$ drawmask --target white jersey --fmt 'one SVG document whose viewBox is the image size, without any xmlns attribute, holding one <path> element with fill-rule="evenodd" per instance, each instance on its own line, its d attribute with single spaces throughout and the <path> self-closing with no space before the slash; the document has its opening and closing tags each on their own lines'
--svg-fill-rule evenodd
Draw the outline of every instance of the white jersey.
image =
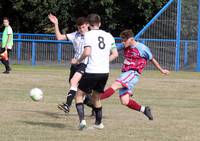
<svg viewBox="0 0 200 141">
<path fill-rule="evenodd" d="M 80 34 L 80 33 L 76 31 L 76 32 L 71 33 L 67 34 L 66 35 L 68 39 L 72 42 L 74 49 L 75 52 L 74 57 L 75 59 L 79 59 L 81 56 L 84 50 L 84 36 Z M 87 63 L 87 59 L 86 59 L 82 61 L 83 63 Z"/>
<path fill-rule="evenodd" d="M 84 46 L 86 47 L 87 46 L 91 47 L 91 53 L 88 59 L 88 63 L 86 68 L 86 72 L 89 73 L 109 73 L 109 59 L 110 53 L 112 48 L 116 48 L 116 46 L 114 38 L 111 34 L 102 30 L 91 30 L 85 34 L 85 42 Z"/>
</svg>

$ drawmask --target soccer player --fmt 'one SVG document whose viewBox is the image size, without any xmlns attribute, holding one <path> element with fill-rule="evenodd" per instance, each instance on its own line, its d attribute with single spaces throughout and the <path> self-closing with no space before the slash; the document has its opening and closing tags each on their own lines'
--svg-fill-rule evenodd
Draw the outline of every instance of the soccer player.
<svg viewBox="0 0 200 141">
<path fill-rule="evenodd" d="M 59 28 L 58 24 L 58 20 L 55 15 L 49 14 L 49 16 L 48 16 L 50 20 L 54 25 L 55 31 L 56 36 L 58 40 L 70 40 L 73 44 L 74 49 L 75 51 L 74 58 L 71 59 L 71 65 L 69 79 L 70 85 L 70 89 L 67 95 L 67 98 L 66 103 L 60 104 L 58 106 L 59 109 L 65 111 L 63 112 L 68 113 L 73 100 L 76 94 L 78 83 L 85 71 L 86 66 L 87 62 L 87 58 L 83 60 L 78 64 L 75 64 L 76 60 L 79 59 L 84 50 L 83 43 L 84 45 L 84 36 L 87 31 L 88 33 L 88 28 L 89 26 L 87 20 L 87 18 L 83 17 L 79 17 L 76 22 L 77 28 L 79 30 L 68 34 L 61 34 Z M 85 104 L 90 107 L 92 107 L 92 105 L 90 96 L 89 94 L 86 98 L 85 96 L 84 104 Z"/>
<path fill-rule="evenodd" d="M 94 103 L 95 119 L 95 125 L 92 127 L 99 129 L 103 129 L 104 127 L 103 123 L 102 122 L 102 106 L 100 100 L 100 95 L 103 91 L 109 75 L 109 61 L 111 61 L 115 59 L 118 55 L 118 54 L 113 36 L 111 34 L 99 29 L 99 28 L 101 24 L 101 19 L 99 15 L 95 14 L 91 14 L 87 17 L 90 26 L 89 27 L 91 30 L 85 34 L 85 41 L 84 48 L 86 49 L 82 55 L 77 61 L 77 63 L 79 63 L 87 57 L 89 57 L 88 60 L 89 61 L 86 68 L 86 72 L 81 79 L 78 88 L 79 88 L 76 97 L 76 106 L 80 122 L 79 127 L 80 131 L 81 130 L 86 127 L 86 123 L 84 115 L 84 111 L 83 98 L 85 94 L 90 93 L 93 91 L 92 95 L 93 105 Z"/>
<path fill-rule="evenodd" d="M 149 120 L 153 120 L 153 117 L 151 113 L 151 109 L 147 106 L 146 107 L 138 103 L 133 99 L 130 98 L 130 95 L 132 95 L 132 90 L 135 86 L 139 79 L 140 75 L 141 75 L 143 70 L 146 65 L 148 60 L 163 74 L 168 75 L 169 71 L 165 69 L 162 68 L 153 56 L 148 47 L 141 43 L 135 41 L 133 37 L 133 34 L 131 30 L 124 30 L 120 35 L 123 41 L 124 46 L 124 62 L 122 68 L 122 72 L 115 82 L 113 82 L 109 88 L 104 91 L 105 92 L 101 94 L 101 99 L 104 99 L 109 97 L 113 94 L 114 94 L 116 90 L 119 90 L 119 94 L 121 103 L 131 109 L 142 112 L 146 116 L 147 116 Z"/>
<path fill-rule="evenodd" d="M 6 17 L 4 17 L 3 20 L 3 25 L 5 26 L 2 37 L 2 45 L 0 49 L 0 59 L 2 63 L 5 67 L 6 70 L 2 73 L 6 74 L 9 74 L 11 70 L 11 68 L 9 64 L 9 55 L 13 45 L 13 31 L 9 23 L 9 19 Z"/>
</svg>

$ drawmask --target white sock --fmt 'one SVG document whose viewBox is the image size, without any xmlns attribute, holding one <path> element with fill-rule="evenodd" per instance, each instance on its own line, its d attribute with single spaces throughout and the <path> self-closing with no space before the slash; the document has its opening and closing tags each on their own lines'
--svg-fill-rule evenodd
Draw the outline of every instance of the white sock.
<svg viewBox="0 0 200 141">
<path fill-rule="evenodd" d="M 140 111 L 144 113 L 145 109 L 145 106 L 141 106 L 141 107 Z"/>
<path fill-rule="evenodd" d="M 70 91 L 71 90 L 77 91 L 77 87 L 70 87 Z"/>
</svg>

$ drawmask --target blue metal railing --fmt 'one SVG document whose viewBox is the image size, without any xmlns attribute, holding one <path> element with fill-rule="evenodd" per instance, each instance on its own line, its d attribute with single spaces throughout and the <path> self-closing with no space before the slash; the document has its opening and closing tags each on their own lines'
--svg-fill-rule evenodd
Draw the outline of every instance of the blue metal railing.
<svg viewBox="0 0 200 141">
<path fill-rule="evenodd" d="M 198 6 L 198 43 L 197 56 L 197 64 L 196 71 L 200 72 L 200 0 L 198 0 L 199 5 Z"/>
</svg>

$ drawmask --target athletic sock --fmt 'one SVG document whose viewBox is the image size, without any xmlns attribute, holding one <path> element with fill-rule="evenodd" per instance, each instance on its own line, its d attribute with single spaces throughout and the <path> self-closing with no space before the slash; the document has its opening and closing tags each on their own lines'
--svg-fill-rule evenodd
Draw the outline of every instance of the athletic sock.
<svg viewBox="0 0 200 141">
<path fill-rule="evenodd" d="M 84 107 L 83 103 L 78 103 L 77 102 L 76 107 L 78 114 L 80 122 L 83 120 L 84 120 Z"/>
<path fill-rule="evenodd" d="M 102 120 L 102 107 L 98 107 L 100 108 L 94 108 L 96 121 L 95 122 L 96 126 L 97 125 L 101 124 Z"/>
<path fill-rule="evenodd" d="M 145 106 L 141 105 L 140 112 L 144 113 L 145 109 Z"/>
<path fill-rule="evenodd" d="M 101 93 L 100 98 L 101 100 L 105 99 L 109 97 L 115 93 L 115 90 L 112 88 L 110 87 L 103 92 L 105 93 Z"/>
<path fill-rule="evenodd" d="M 76 90 L 72 88 L 71 88 L 67 95 L 67 97 L 66 104 L 70 107 L 74 98 L 76 94 L 77 90 Z"/>
<path fill-rule="evenodd" d="M 131 108 L 129 109 L 134 109 L 135 110 L 140 111 L 141 107 L 141 105 L 137 103 L 137 102 L 132 99 L 130 99 L 128 104 L 127 107 Z"/>
</svg>

